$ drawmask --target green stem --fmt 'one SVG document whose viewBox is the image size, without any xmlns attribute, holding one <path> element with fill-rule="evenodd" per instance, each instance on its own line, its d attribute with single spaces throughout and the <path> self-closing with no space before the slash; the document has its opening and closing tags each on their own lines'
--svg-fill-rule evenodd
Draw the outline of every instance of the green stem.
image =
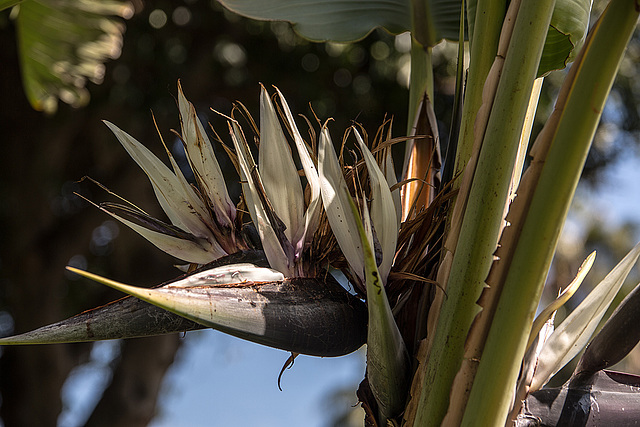
<svg viewBox="0 0 640 427">
<path fill-rule="evenodd" d="M 476 42 L 471 43 L 469 70 L 462 114 L 462 128 L 456 156 L 456 168 L 453 176 L 458 175 L 465 167 L 471 156 L 473 145 L 473 128 L 477 112 L 482 103 L 482 93 L 485 81 L 496 55 L 502 22 L 505 15 L 507 2 L 503 0 L 478 0 L 476 8 L 477 12 L 475 20 L 475 27 L 473 31 L 473 38 Z M 457 188 L 460 180 L 457 180 Z"/>
<path fill-rule="evenodd" d="M 625 49 L 635 27 L 639 12 L 637 3 L 632 0 L 613 0 L 594 29 L 565 84 L 570 86 L 566 101 L 545 162 L 511 263 L 466 410 L 463 425 L 484 426 L 494 423 L 503 425 L 511 402 L 512 392 L 524 354 L 529 331 L 563 222 L 566 216 L 603 108 Z"/>
<path fill-rule="evenodd" d="M 476 303 L 490 267 L 503 220 L 503 213 L 522 127 L 553 9 L 556 0 L 541 0 L 536 2 L 524 1 L 520 7 L 487 127 L 462 225 L 460 236 L 453 258 L 453 262 L 447 285 L 447 293 L 442 308 L 428 361 L 415 426 L 439 426 L 448 408 L 451 385 L 461 363 L 465 342 L 470 325 L 479 308 Z"/>
</svg>

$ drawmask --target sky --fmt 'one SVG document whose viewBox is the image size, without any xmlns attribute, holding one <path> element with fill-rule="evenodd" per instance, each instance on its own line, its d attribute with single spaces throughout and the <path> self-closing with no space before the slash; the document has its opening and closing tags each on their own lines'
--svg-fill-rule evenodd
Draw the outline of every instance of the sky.
<svg viewBox="0 0 640 427">
<path fill-rule="evenodd" d="M 299 356 L 292 367 L 284 372 L 281 381 L 282 392 L 278 388 L 277 378 L 282 367 L 289 357 L 289 353 L 249 342 L 212 330 L 188 332 L 174 362 L 166 376 L 158 405 L 158 415 L 149 427 L 261 426 L 302 425 L 313 427 L 327 426 L 336 410 L 348 409 L 357 404 L 355 390 L 364 376 L 365 358 L 364 348 L 346 356 L 334 358 Z M 62 391 L 65 408 L 58 421 L 59 427 L 77 427 L 82 425 L 94 407 L 101 392 L 110 380 L 108 364 L 117 356 L 119 341 L 103 341 L 94 346 L 89 363 L 76 369 L 70 377 Z M 344 388 L 353 394 L 337 408 L 330 403 L 331 396 Z"/>
</svg>

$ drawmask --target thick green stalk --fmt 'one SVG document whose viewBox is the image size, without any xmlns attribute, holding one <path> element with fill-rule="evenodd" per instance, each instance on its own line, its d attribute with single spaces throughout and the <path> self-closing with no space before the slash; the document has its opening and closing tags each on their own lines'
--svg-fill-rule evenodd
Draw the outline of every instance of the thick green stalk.
<svg viewBox="0 0 640 427">
<path fill-rule="evenodd" d="M 570 74 L 565 85 L 570 85 L 568 94 L 545 162 L 516 247 L 470 397 L 463 424 L 485 426 L 493 423 L 504 425 L 513 389 L 524 353 L 529 331 L 563 222 L 566 216 L 603 108 L 628 41 L 635 27 L 639 11 L 637 3 L 632 0 L 613 0 L 593 29 L 592 34 L 586 42 L 582 53 L 573 66 L 576 71 Z"/>
<path fill-rule="evenodd" d="M 524 1 L 520 7 L 487 127 L 458 242 L 455 252 L 446 292 L 428 361 L 415 426 L 439 425 L 446 412 L 452 381 L 460 366 L 466 337 L 472 320 L 479 309 L 476 303 L 489 269 L 503 219 L 502 216 L 525 115 L 555 0 L 534 1 Z"/>
<path fill-rule="evenodd" d="M 471 42 L 470 63 L 462 115 L 462 124 L 460 138 L 456 155 L 456 167 L 454 176 L 463 170 L 471 156 L 473 145 L 473 130 L 477 112 L 482 103 L 482 93 L 485 81 L 496 55 L 502 22 L 506 11 L 506 0 L 479 0 L 476 7 L 477 12 L 475 20 L 475 27 L 473 33 L 473 38 L 476 42 Z"/>
</svg>

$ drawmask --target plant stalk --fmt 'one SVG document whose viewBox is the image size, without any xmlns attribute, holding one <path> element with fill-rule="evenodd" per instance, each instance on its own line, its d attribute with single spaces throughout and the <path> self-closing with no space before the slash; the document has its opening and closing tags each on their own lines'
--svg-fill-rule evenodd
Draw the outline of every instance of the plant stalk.
<svg viewBox="0 0 640 427">
<path fill-rule="evenodd" d="M 510 405 L 511 395 L 525 350 L 528 334 L 522 332 L 530 329 L 538 302 L 564 220 L 566 216 L 603 108 L 626 47 L 635 27 L 639 12 L 637 3 L 632 0 L 613 0 L 594 27 L 564 85 L 570 85 L 563 109 L 554 113 L 561 115 L 556 129 L 552 135 L 553 139 L 534 193 L 507 276 L 466 410 L 463 425 L 489 425 L 495 423 L 503 425 Z"/>
<path fill-rule="evenodd" d="M 503 218 L 503 211 L 507 196 L 522 127 L 555 1 L 546 0 L 536 2 L 524 1 L 520 7 L 486 130 L 467 206 L 446 289 L 447 294 L 443 304 L 430 353 L 417 416 L 414 425 L 419 426 L 440 425 L 449 404 L 449 397 L 452 381 L 460 366 L 466 338 L 472 320 L 479 310 L 476 303 L 491 264 Z"/>
</svg>

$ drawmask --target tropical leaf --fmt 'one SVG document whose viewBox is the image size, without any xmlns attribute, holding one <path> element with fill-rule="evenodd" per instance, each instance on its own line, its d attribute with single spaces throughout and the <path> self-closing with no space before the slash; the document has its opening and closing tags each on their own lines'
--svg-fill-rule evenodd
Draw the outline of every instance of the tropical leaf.
<svg viewBox="0 0 640 427">
<path fill-rule="evenodd" d="M 332 0 L 319 2 L 312 0 L 299 0 L 295 1 L 279 0 L 264 0 L 260 1 L 246 0 L 219 0 L 222 5 L 234 12 L 247 17 L 260 20 L 289 21 L 301 36 L 313 41 L 324 41 L 349 42 L 362 39 L 375 28 L 382 27 L 395 35 L 411 29 L 410 4 L 409 0 L 385 0 L 374 2 Z"/>
<path fill-rule="evenodd" d="M 0 11 L 14 6 L 24 1 L 25 0 L 0 0 Z"/>
<path fill-rule="evenodd" d="M 128 1 L 110 0 L 106 1 L 94 0 L 79 1 L 67 0 L 27 0 L 19 3 L 16 24 L 23 83 L 27 97 L 35 109 L 51 113 L 56 110 L 58 99 L 77 107 L 86 104 L 90 96 L 85 86 L 88 80 L 94 83 L 100 83 L 104 76 L 104 63 L 109 59 L 115 59 L 120 55 L 124 25 L 117 17 L 130 18 L 133 14 L 133 7 Z M 1 5 L 6 7 L 16 2 L 5 2 Z"/>
<path fill-rule="evenodd" d="M 588 29 L 592 0 L 557 0 L 554 11 L 546 38 L 545 44 L 538 71 L 538 76 L 543 76 L 554 70 L 559 70 L 565 68 L 569 62 L 573 61 L 582 46 Z"/>
</svg>

